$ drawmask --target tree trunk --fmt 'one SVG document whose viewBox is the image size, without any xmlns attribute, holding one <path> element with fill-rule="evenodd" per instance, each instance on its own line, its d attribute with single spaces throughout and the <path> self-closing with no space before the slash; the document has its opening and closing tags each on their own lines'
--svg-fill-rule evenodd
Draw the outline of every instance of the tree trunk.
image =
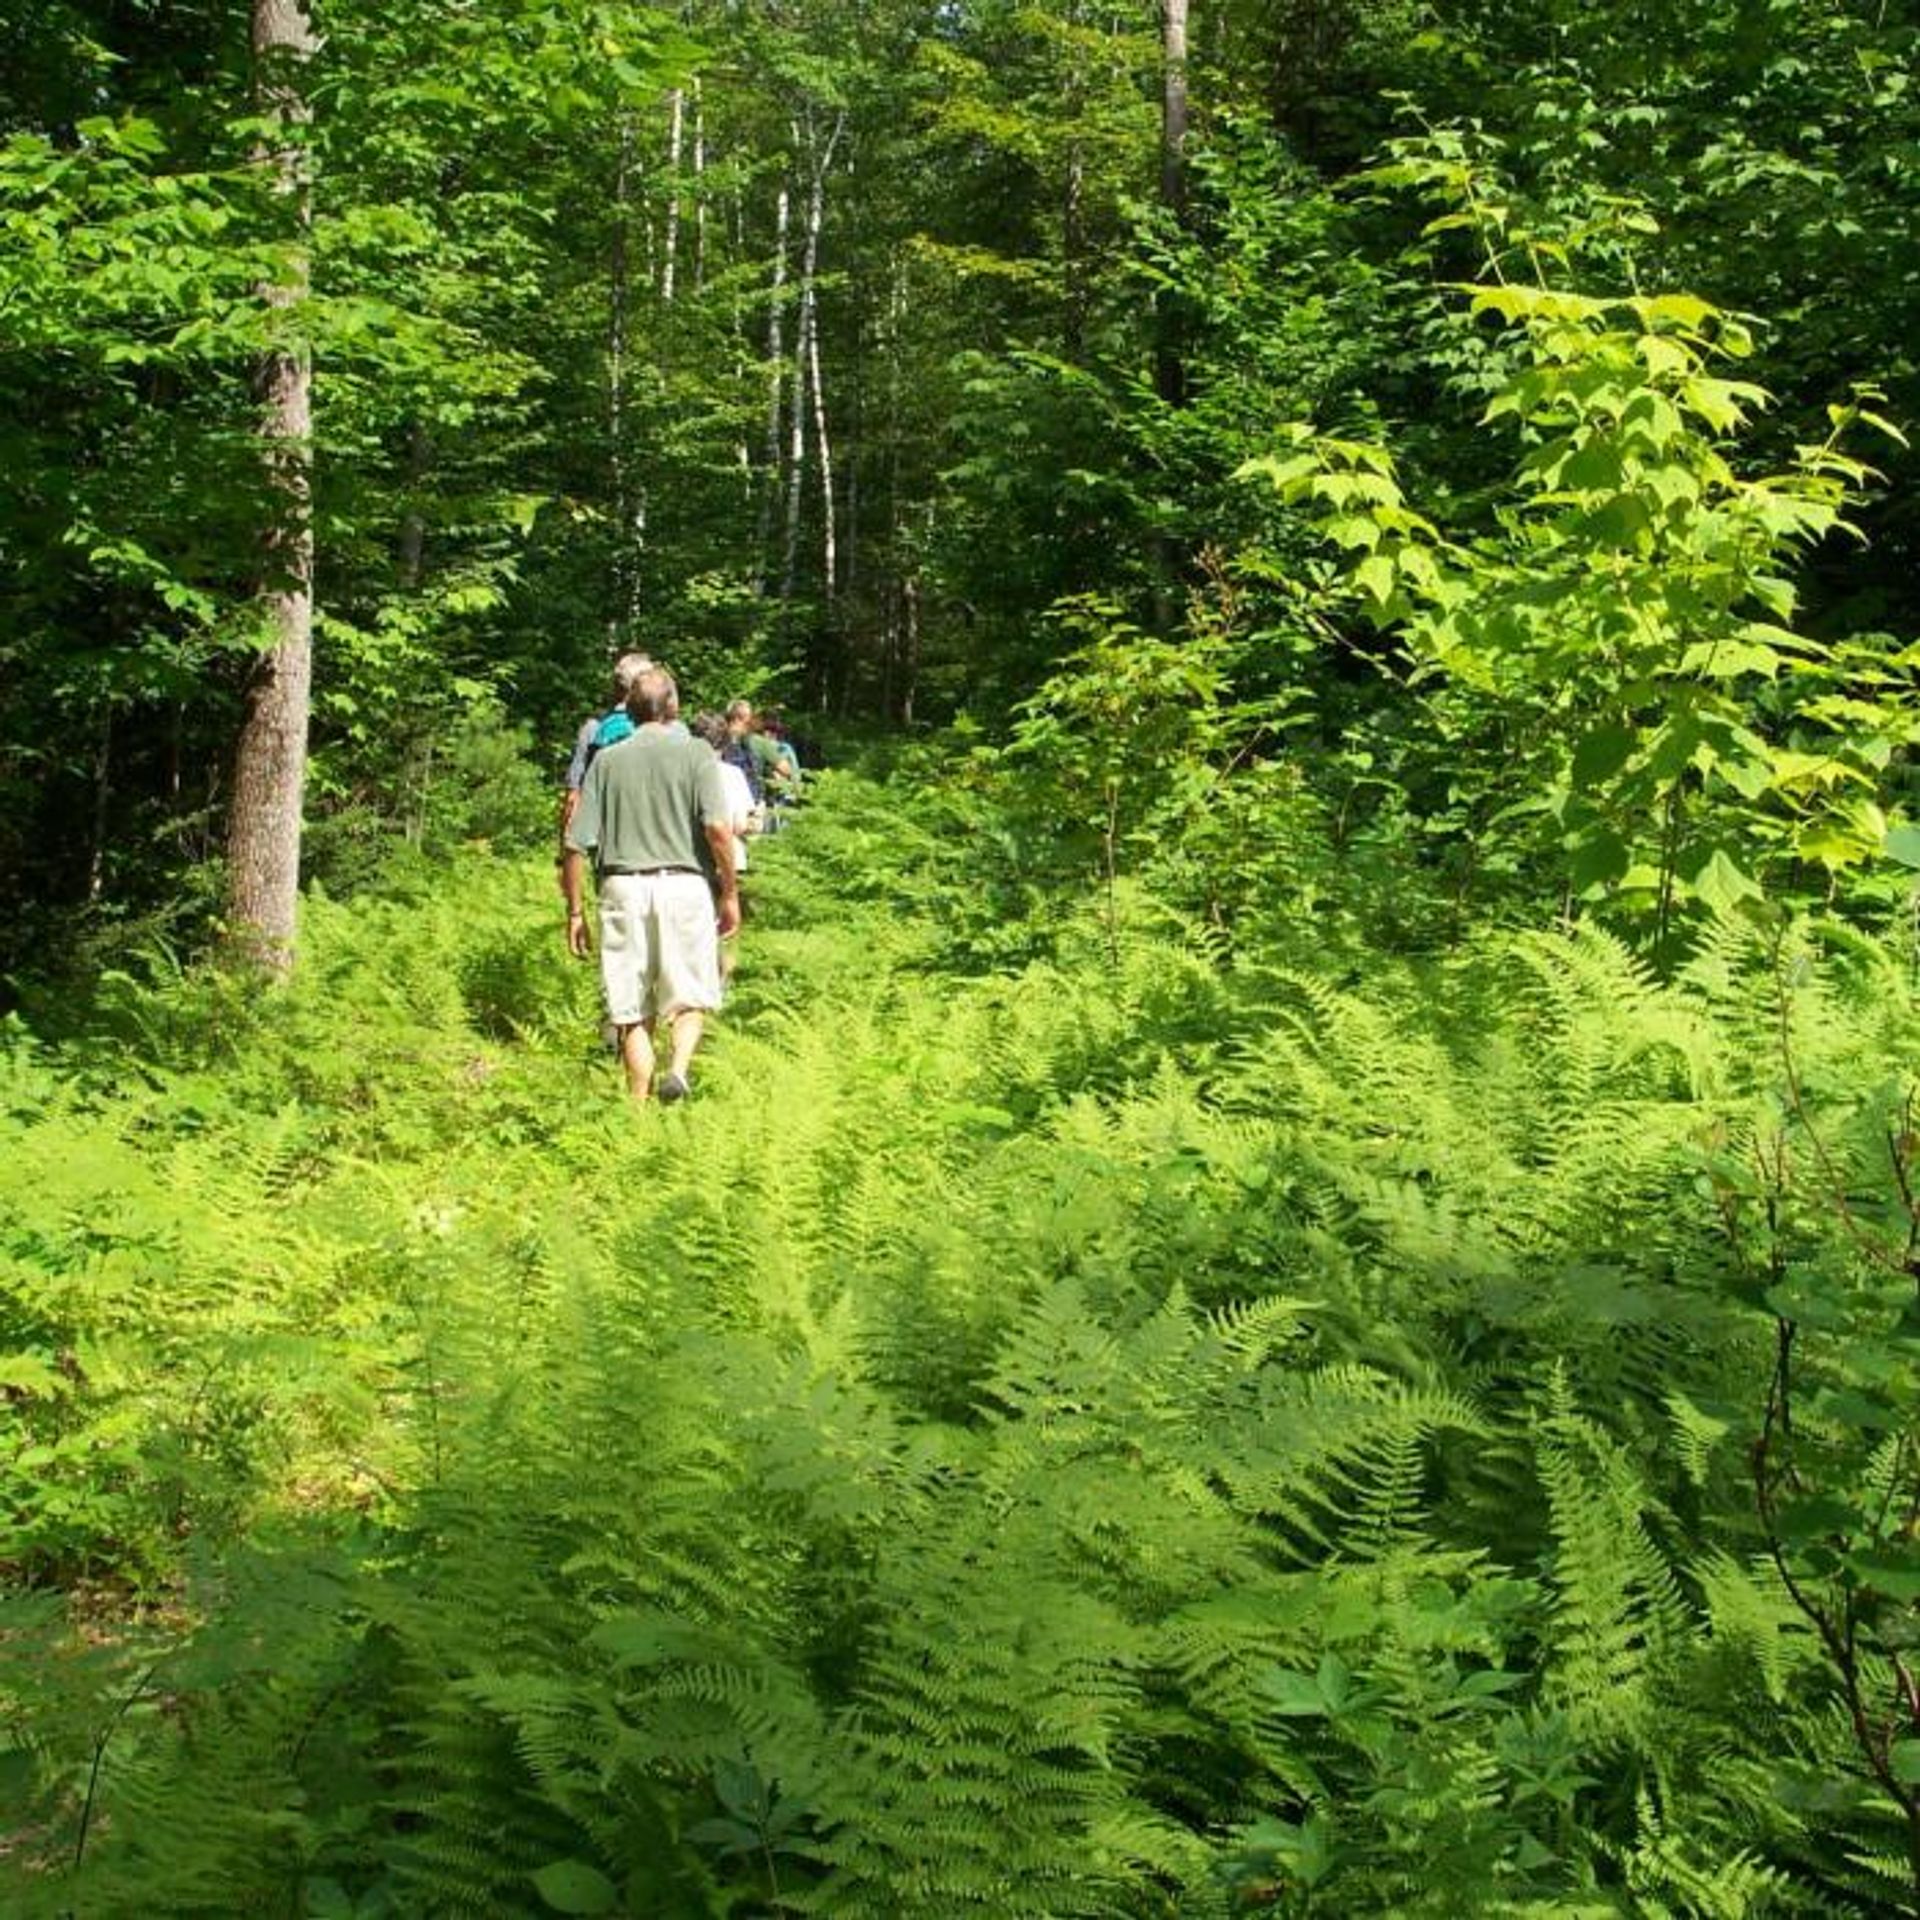
<svg viewBox="0 0 1920 1920">
<path fill-rule="evenodd" d="M 903 646 L 899 716 L 902 725 L 909 728 L 913 724 L 921 641 L 919 581 L 917 575 L 909 573 L 903 584 Z"/>
<path fill-rule="evenodd" d="M 760 587 L 763 594 L 769 589 L 772 568 L 772 516 L 779 491 L 781 470 L 781 429 L 785 372 L 784 304 L 791 201 L 787 185 L 783 181 L 777 197 L 775 242 L 767 327 L 766 353 L 769 381 L 765 461 L 766 485 L 762 497 L 757 547 L 760 558 Z"/>
<path fill-rule="evenodd" d="M 614 221 L 610 250 L 610 295 L 608 349 L 608 447 L 613 494 L 615 537 L 608 622 L 609 642 L 618 649 L 629 634 L 639 606 L 646 519 L 644 491 L 631 473 L 627 442 L 627 383 L 632 281 L 629 258 L 629 217 L 635 145 L 632 119 L 622 115 L 614 185 Z"/>
<path fill-rule="evenodd" d="M 808 375 L 821 484 L 823 522 L 822 545 L 823 593 L 830 608 L 838 594 L 838 527 L 832 451 L 821 364 L 817 307 L 809 313 L 808 340 Z"/>
<path fill-rule="evenodd" d="M 410 593 L 417 591 L 423 579 L 426 521 L 421 498 L 431 455 L 431 441 L 424 421 L 415 418 L 409 430 L 406 470 L 408 495 L 402 523 L 398 559 L 398 575 L 401 588 Z"/>
<path fill-rule="evenodd" d="M 1159 185 L 1161 203 L 1177 227 L 1185 224 L 1187 211 L 1186 146 L 1189 114 L 1187 88 L 1188 52 L 1188 0 L 1161 0 L 1162 62 L 1162 112 Z M 1154 365 L 1156 394 L 1167 407 L 1183 407 L 1187 397 L 1181 305 L 1177 293 L 1163 286 L 1154 299 Z M 1172 636 L 1177 624 L 1176 590 L 1180 564 L 1171 534 L 1163 527 L 1155 529 L 1151 544 L 1154 558 L 1152 596 L 1154 632 L 1163 639 Z"/>
<path fill-rule="evenodd" d="M 110 699 L 101 698 L 99 705 L 99 723 L 93 773 L 93 810 L 87 893 L 89 903 L 97 904 L 103 896 L 107 837 L 110 823 L 111 774 L 113 762 L 113 708 Z"/>
<path fill-rule="evenodd" d="M 1186 145 L 1188 127 L 1187 64 L 1188 0 L 1161 0 L 1162 48 L 1162 121 L 1160 151 L 1160 197 L 1163 206 L 1177 222 L 1184 222 L 1187 208 Z M 1162 400 L 1173 406 L 1183 402 L 1185 383 L 1176 301 L 1164 290 L 1157 299 L 1156 328 L 1156 386 Z"/>
<path fill-rule="evenodd" d="M 905 646 L 906 568 L 902 511 L 902 467 L 905 432 L 902 407 L 903 373 L 903 338 L 907 305 L 907 259 L 903 250 L 896 249 L 891 260 L 886 323 L 887 384 L 886 389 L 886 529 L 884 559 L 886 574 L 881 713 L 890 718 L 910 704 L 910 695 L 902 695 L 896 707 L 896 678 L 904 682 Z"/>
<path fill-rule="evenodd" d="M 705 175 L 707 156 L 703 96 L 700 82 L 695 80 L 692 88 L 694 108 L 693 144 L 693 183 L 695 230 L 694 253 L 694 283 L 696 294 L 704 291 L 706 282 L 707 216 Z"/>
<path fill-rule="evenodd" d="M 289 205 L 290 224 L 300 239 L 286 278 L 261 286 L 260 297 L 275 314 L 277 339 L 255 364 L 255 388 L 263 408 L 259 429 L 272 519 L 268 528 L 260 603 L 267 644 L 251 675 L 237 751 L 228 842 L 228 939 L 245 959 L 283 977 L 293 965 L 302 811 L 310 702 L 314 548 L 311 514 L 311 365 L 295 321 L 308 287 L 304 237 L 309 215 L 309 185 L 304 143 L 297 133 L 311 118 L 302 87 L 305 65 L 318 46 L 303 0 L 252 0 L 251 33 L 258 105 L 265 120 L 287 132 L 285 143 L 256 153 Z"/>
<path fill-rule="evenodd" d="M 680 197 L 680 173 L 685 127 L 685 94 L 681 88 L 671 90 L 668 159 L 669 194 L 665 217 L 665 230 L 659 289 L 662 304 L 671 305 L 674 298 L 681 204 Z"/>
<path fill-rule="evenodd" d="M 1077 3 L 1069 7 L 1067 23 L 1073 35 L 1068 46 L 1069 64 L 1063 101 L 1063 115 L 1070 129 L 1062 191 L 1062 327 L 1063 357 L 1071 363 L 1080 363 L 1084 349 L 1087 313 L 1087 282 L 1085 222 L 1085 155 L 1078 124 L 1083 110 L 1082 51 L 1077 35 L 1081 14 Z"/>
<path fill-rule="evenodd" d="M 824 218 L 826 177 L 845 124 L 841 114 L 822 148 L 808 108 L 805 143 L 811 163 L 807 215 L 803 243 L 794 373 L 794 403 L 790 433 L 786 539 L 781 596 L 783 620 L 793 597 L 797 576 L 801 502 L 804 488 L 806 416 L 810 406 L 813 417 L 815 447 L 821 461 L 824 481 L 824 562 L 828 597 L 834 592 L 834 508 L 829 447 L 820 378 L 817 275 Z"/>
</svg>

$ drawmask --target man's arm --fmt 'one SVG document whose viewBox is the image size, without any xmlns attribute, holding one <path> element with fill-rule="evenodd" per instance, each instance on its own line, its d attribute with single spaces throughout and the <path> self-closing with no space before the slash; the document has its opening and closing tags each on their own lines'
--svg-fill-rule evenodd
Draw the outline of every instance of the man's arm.
<svg viewBox="0 0 1920 1920">
<path fill-rule="evenodd" d="M 560 883 L 567 910 L 567 945 L 576 957 L 587 958 L 593 945 L 584 910 L 584 874 L 587 855 L 599 845 L 602 830 L 600 794 L 604 781 L 603 769 L 598 763 L 588 771 L 583 787 L 573 794 L 561 861 Z"/>
<path fill-rule="evenodd" d="M 592 949 L 591 935 L 584 912 L 584 877 L 585 857 L 579 849 L 569 846 L 563 855 L 561 869 L 561 885 L 567 908 L 567 942 L 570 952 L 582 959 L 589 957 Z"/>
<path fill-rule="evenodd" d="M 736 932 L 740 924 L 740 906 L 735 858 L 734 833 L 730 818 L 722 817 L 706 822 L 704 831 L 713 862 L 719 933 L 724 938 Z"/>
<path fill-rule="evenodd" d="M 579 729 L 567 769 L 559 817 L 557 864 L 563 864 L 566 856 L 569 832 L 580 804 L 582 791 L 589 768 L 591 746 L 600 724 L 599 716 L 590 716 Z"/>
</svg>

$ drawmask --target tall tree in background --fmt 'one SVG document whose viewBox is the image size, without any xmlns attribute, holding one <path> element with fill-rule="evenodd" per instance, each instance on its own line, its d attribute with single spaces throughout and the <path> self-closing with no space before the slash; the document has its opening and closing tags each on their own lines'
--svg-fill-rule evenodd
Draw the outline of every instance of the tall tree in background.
<svg viewBox="0 0 1920 1920">
<path fill-rule="evenodd" d="M 1184 221 L 1187 206 L 1186 155 L 1189 116 L 1188 95 L 1188 0 L 1160 0 L 1162 47 L 1162 108 L 1159 185 L 1162 206 L 1175 223 Z M 1156 388 L 1163 402 L 1174 406 L 1182 401 L 1185 383 L 1180 348 L 1178 312 L 1171 289 L 1161 290 L 1156 311 Z"/>
<path fill-rule="evenodd" d="M 274 973 L 292 967 L 311 683 L 314 550 L 310 483 L 311 359 L 300 333 L 299 309 L 308 288 L 303 236 L 309 213 L 303 130 L 311 117 L 303 89 L 304 67 L 317 46 L 303 0 L 254 0 L 251 27 L 259 104 L 276 142 L 260 152 L 296 234 L 283 271 L 260 290 L 277 324 L 263 347 L 256 372 L 269 512 L 261 609 L 267 643 L 251 675 L 237 751 L 229 832 L 229 937 L 240 952 Z"/>
</svg>

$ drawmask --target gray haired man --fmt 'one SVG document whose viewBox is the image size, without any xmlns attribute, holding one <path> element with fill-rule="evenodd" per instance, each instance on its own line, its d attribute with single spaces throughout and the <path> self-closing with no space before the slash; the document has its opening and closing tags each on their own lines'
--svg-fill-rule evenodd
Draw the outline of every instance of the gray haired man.
<svg viewBox="0 0 1920 1920">
<path fill-rule="evenodd" d="M 594 739 L 611 712 L 622 711 L 639 676 L 654 666 L 650 656 L 642 652 L 627 652 L 617 657 L 612 670 L 609 708 L 592 713 L 581 723 L 567 767 L 559 824 L 561 857 L 564 861 L 567 834 L 578 807 L 586 775 L 594 755 Z"/>
<path fill-rule="evenodd" d="M 722 1003 L 719 940 L 737 930 L 740 920 L 732 815 L 714 749 L 678 725 L 678 690 L 671 676 L 656 666 L 638 675 L 626 703 L 635 731 L 629 738 L 599 751 L 588 770 L 567 832 L 562 871 L 569 950 L 583 960 L 593 952 L 582 899 L 586 860 L 592 858 L 598 880 L 601 971 L 609 1018 L 617 1032 L 630 1095 L 643 1102 L 655 1092 L 656 1034 L 662 1021 L 670 1032 L 670 1062 L 656 1089 L 663 1104 L 687 1097 L 691 1062 L 707 1016 Z"/>
</svg>

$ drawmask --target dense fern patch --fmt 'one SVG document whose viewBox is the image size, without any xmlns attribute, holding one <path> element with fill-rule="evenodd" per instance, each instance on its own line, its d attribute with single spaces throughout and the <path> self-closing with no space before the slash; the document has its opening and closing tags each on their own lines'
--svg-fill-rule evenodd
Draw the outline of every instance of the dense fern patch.
<svg viewBox="0 0 1920 1920">
<path fill-rule="evenodd" d="M 1746 1309 L 1723 1169 L 1802 1124 L 1844 1159 L 1888 1076 L 1920 1065 L 1908 979 L 1881 951 L 1786 956 L 1730 932 L 1664 985 L 1603 936 L 1500 935 L 1416 961 L 1274 923 L 1230 944 L 1135 893 L 988 937 L 976 880 L 939 811 L 841 777 L 764 857 L 737 998 L 685 1110 L 627 1112 L 596 1044 L 589 977 L 562 963 L 545 874 L 477 855 L 445 885 L 310 907 L 302 978 L 264 1009 L 204 976 L 109 983 L 93 1036 L 51 1047 L 15 1031 L 3 1055 L 0 1562 L 7 1911 L 25 1914 L 1742 1914 L 1876 1911 L 1903 1842 L 1867 1779 L 1815 1636 L 1760 1550 L 1744 1455 L 1763 1413 L 1771 1323 Z M 1813 1195 L 1794 1231 L 1844 1266 L 1847 1230 Z"/>
</svg>

